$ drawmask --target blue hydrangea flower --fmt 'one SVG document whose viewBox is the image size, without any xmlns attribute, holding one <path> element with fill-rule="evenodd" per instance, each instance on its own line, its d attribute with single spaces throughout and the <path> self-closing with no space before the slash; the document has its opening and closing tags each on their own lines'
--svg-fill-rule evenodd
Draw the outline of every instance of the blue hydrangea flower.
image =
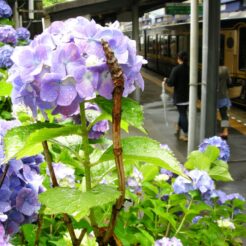
<svg viewBox="0 0 246 246">
<path fill-rule="evenodd" d="M 230 157 L 230 151 L 229 146 L 226 141 L 221 138 L 217 136 L 213 136 L 215 137 L 208 138 L 203 140 L 203 141 L 199 146 L 199 151 L 204 152 L 206 149 L 208 145 L 215 146 L 219 148 L 220 152 L 219 160 L 220 159 L 224 161 L 228 161 Z"/>
<path fill-rule="evenodd" d="M 205 194 L 214 190 L 215 188 L 214 182 L 213 181 L 208 174 L 204 171 L 197 170 L 193 170 L 189 172 L 187 172 L 187 175 L 192 179 L 190 180 L 180 176 L 177 177 L 173 184 L 173 188 L 175 193 L 178 194 L 187 193 L 190 191 L 194 190 L 198 190 L 202 193 L 200 194 Z"/>
<path fill-rule="evenodd" d="M 68 166 L 62 163 L 53 163 L 52 165 L 58 182 L 60 187 L 69 187 L 73 188 L 75 185 L 75 170 Z M 49 176 L 50 176 L 50 174 L 48 169 L 47 167 L 46 171 Z"/>
<path fill-rule="evenodd" d="M 25 223 L 33 223 L 37 218 L 37 211 L 40 207 L 38 200 L 38 194 L 44 190 L 42 186 L 43 177 L 40 175 L 39 164 L 43 162 L 43 157 L 40 155 L 28 157 L 18 160 L 13 159 L 8 162 L 9 167 L 0 191 L 0 223 L 4 229 L 4 238 L 8 238 L 8 236 L 18 232 L 20 226 Z M 20 121 L 10 121 L 0 120 L 0 141 L 1 163 L 4 159 L 4 150 L 3 152 L 4 137 L 7 131 L 16 126 L 20 125 Z M 6 164 L 0 166 L 0 178 L 6 168 Z M 1 244 L 1 240 L 3 240 L 0 235 L 0 245 L 9 245 L 7 244 Z"/>
<path fill-rule="evenodd" d="M 9 243 L 9 237 L 10 236 L 6 235 L 5 229 L 1 222 L 0 223 L 0 245 L 3 246 L 11 246 L 13 245 Z"/>
<path fill-rule="evenodd" d="M 17 38 L 18 40 L 27 41 L 30 39 L 30 33 L 28 29 L 23 27 L 19 27 L 21 28 L 17 28 L 16 31 Z"/>
<path fill-rule="evenodd" d="M 139 195 L 140 194 L 142 193 L 142 184 L 143 176 L 141 172 L 140 172 L 135 166 L 131 175 L 127 180 L 126 186 L 130 189 L 130 191 L 134 193 Z"/>
<path fill-rule="evenodd" d="M 223 204 L 228 201 L 233 201 L 234 199 L 238 199 L 242 201 L 245 201 L 245 198 L 241 195 L 239 193 L 235 193 L 227 194 L 223 191 L 219 190 L 215 190 L 211 195 L 211 198 L 216 198 L 216 197 L 218 198 L 218 202 L 221 204 Z"/>
<path fill-rule="evenodd" d="M 12 66 L 13 65 L 13 61 L 11 60 L 11 56 L 13 52 L 14 48 L 12 48 L 12 47 L 8 45 L 3 45 L 5 46 L 0 47 L 0 68 L 8 68 Z"/>
<path fill-rule="evenodd" d="M 10 18 L 8 17 L 12 16 L 12 10 L 10 6 L 5 2 L 7 1 L 1 0 L 0 3 L 0 18 Z"/>
<path fill-rule="evenodd" d="M 207 172 L 199 170 L 193 170 L 189 172 L 189 178 L 190 176 L 193 182 L 194 188 L 199 190 L 202 194 L 207 192 L 208 191 L 213 191 L 215 188 L 214 182 L 207 173 Z"/>
<path fill-rule="evenodd" d="M 188 179 L 181 176 L 178 176 L 175 180 L 173 184 L 173 187 L 174 193 L 178 194 L 187 193 L 190 191 L 195 190 L 195 186 L 194 188 L 192 181 Z"/>
<path fill-rule="evenodd" d="M 201 216 L 195 216 L 192 220 L 193 225 L 194 224 L 198 223 L 198 221 L 202 218 L 204 217 Z"/>
<path fill-rule="evenodd" d="M 48 109 L 52 109 L 53 114 L 62 114 L 66 116 L 70 116 L 76 114 L 80 103 L 85 100 L 93 98 L 98 94 L 108 99 L 112 99 L 113 83 L 106 61 L 106 58 L 101 43 L 102 38 L 108 42 L 124 72 L 125 83 L 123 96 L 127 96 L 137 87 L 144 88 L 144 82 L 140 72 L 142 65 L 146 62 L 142 56 L 138 56 L 136 50 L 136 42 L 131 40 L 120 31 L 116 24 L 109 27 L 103 27 L 82 17 L 71 18 L 63 22 L 61 21 L 55 22 L 41 34 L 34 38 L 28 46 L 19 47 L 13 52 L 12 58 L 14 65 L 9 72 L 9 79 L 13 84 L 12 100 L 14 104 L 21 101 L 33 111 L 35 117 L 38 108 L 42 111 Z M 96 130 L 107 127 L 105 122 L 98 125 Z M 59 78 L 53 74 L 59 74 Z"/>
<path fill-rule="evenodd" d="M 183 246 L 183 245 L 180 239 L 178 239 L 175 237 L 170 238 L 164 237 L 163 238 L 156 241 L 155 242 L 154 246 Z"/>
<path fill-rule="evenodd" d="M 17 197 L 16 198 L 16 207 L 17 211 L 18 211 L 25 215 L 30 216 L 37 212 L 38 211 L 40 207 L 40 203 L 38 201 L 37 193 L 33 190 L 29 188 L 22 188 L 18 193 Z"/>
<path fill-rule="evenodd" d="M 16 31 L 12 26 L 6 25 L 4 26 L 0 26 L 0 42 L 8 44 L 12 44 L 12 45 L 16 44 L 17 40 Z"/>
</svg>

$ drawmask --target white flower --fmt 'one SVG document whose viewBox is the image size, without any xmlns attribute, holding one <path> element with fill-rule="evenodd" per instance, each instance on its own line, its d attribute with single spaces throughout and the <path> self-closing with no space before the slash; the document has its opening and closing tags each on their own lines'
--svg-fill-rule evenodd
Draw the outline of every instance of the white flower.
<svg viewBox="0 0 246 246">
<path fill-rule="evenodd" d="M 233 222 L 231 222 L 229 218 L 227 218 L 223 219 L 217 220 L 217 223 L 219 227 L 227 228 L 234 229 L 235 229 L 235 226 Z"/>
<path fill-rule="evenodd" d="M 156 176 L 154 180 L 157 182 L 165 181 L 169 180 L 169 176 L 166 174 L 160 174 Z"/>
</svg>

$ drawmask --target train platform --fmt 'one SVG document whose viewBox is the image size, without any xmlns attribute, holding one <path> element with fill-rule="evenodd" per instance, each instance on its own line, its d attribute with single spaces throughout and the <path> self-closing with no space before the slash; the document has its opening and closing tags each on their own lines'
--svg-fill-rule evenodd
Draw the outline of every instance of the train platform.
<svg viewBox="0 0 246 246">
<path fill-rule="evenodd" d="M 183 164 L 186 160 L 187 152 L 187 143 L 179 140 L 175 135 L 175 125 L 177 121 L 178 114 L 176 108 L 172 103 L 172 99 L 167 100 L 166 113 L 166 119 L 164 116 L 164 108 L 160 96 L 162 92 L 161 84 L 163 76 L 157 74 L 143 68 L 142 72 L 145 82 L 145 89 L 141 94 L 140 102 L 143 106 L 144 110 L 145 124 L 145 129 L 147 130 L 150 137 L 160 142 L 169 146 L 179 161 Z M 230 120 L 231 127 L 228 142 L 230 147 L 231 155 L 229 163 L 230 172 L 235 181 L 226 183 L 218 183 L 217 187 L 222 189 L 228 193 L 237 192 L 246 197 L 246 119 L 246 113 L 241 109 L 232 107 L 230 114 L 231 115 Z M 196 145 L 199 146 L 199 131 L 200 113 L 198 109 L 197 118 L 197 122 L 196 137 L 197 135 Z M 131 129 L 130 133 L 134 135 L 142 134 L 136 130 Z"/>
</svg>

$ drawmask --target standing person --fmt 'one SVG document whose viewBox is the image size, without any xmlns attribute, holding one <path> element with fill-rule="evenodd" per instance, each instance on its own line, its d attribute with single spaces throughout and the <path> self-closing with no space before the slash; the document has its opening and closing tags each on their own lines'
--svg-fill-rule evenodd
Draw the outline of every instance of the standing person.
<svg viewBox="0 0 246 246">
<path fill-rule="evenodd" d="M 221 118 L 221 125 L 222 131 L 220 134 L 221 138 L 226 139 L 228 138 L 228 133 L 229 135 L 228 128 L 229 126 L 228 109 L 231 105 L 231 102 L 229 98 L 228 87 L 231 83 L 231 79 L 229 75 L 229 71 L 227 67 L 223 65 L 222 61 L 220 61 L 219 72 L 219 78 L 217 90 L 217 107 L 219 110 Z"/>
<path fill-rule="evenodd" d="M 177 108 L 179 114 L 179 117 L 177 127 L 177 132 L 176 132 L 180 140 L 187 141 L 188 141 L 188 122 L 187 113 L 189 101 L 189 75 L 188 56 L 187 52 L 183 51 L 178 53 L 177 57 L 177 61 L 178 65 L 173 68 L 172 70 L 169 78 L 164 78 L 164 82 L 169 86 L 174 87 L 174 92 L 173 96 L 174 100 L 174 104 L 178 107 Z"/>
</svg>

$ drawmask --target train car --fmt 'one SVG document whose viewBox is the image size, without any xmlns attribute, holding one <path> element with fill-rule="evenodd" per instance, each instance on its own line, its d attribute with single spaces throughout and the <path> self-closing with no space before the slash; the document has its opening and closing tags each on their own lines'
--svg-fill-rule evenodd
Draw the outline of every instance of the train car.
<svg viewBox="0 0 246 246">
<path fill-rule="evenodd" d="M 176 63 L 176 56 L 179 51 L 184 50 L 189 52 L 190 40 L 190 26 L 188 22 L 184 23 L 168 24 L 164 25 L 152 26 L 149 28 L 141 30 L 139 49 L 140 54 L 144 56 L 148 61 L 147 68 L 155 71 L 168 77 L 172 68 Z M 246 108 L 246 28 L 246 11 L 242 11 L 238 12 L 232 13 L 221 20 L 220 47 L 220 53 L 225 65 L 229 68 L 231 77 L 233 82 L 230 91 L 230 96 L 233 102 Z M 199 78 L 201 78 L 202 46 L 202 21 L 199 24 L 200 33 L 199 31 Z"/>
</svg>

